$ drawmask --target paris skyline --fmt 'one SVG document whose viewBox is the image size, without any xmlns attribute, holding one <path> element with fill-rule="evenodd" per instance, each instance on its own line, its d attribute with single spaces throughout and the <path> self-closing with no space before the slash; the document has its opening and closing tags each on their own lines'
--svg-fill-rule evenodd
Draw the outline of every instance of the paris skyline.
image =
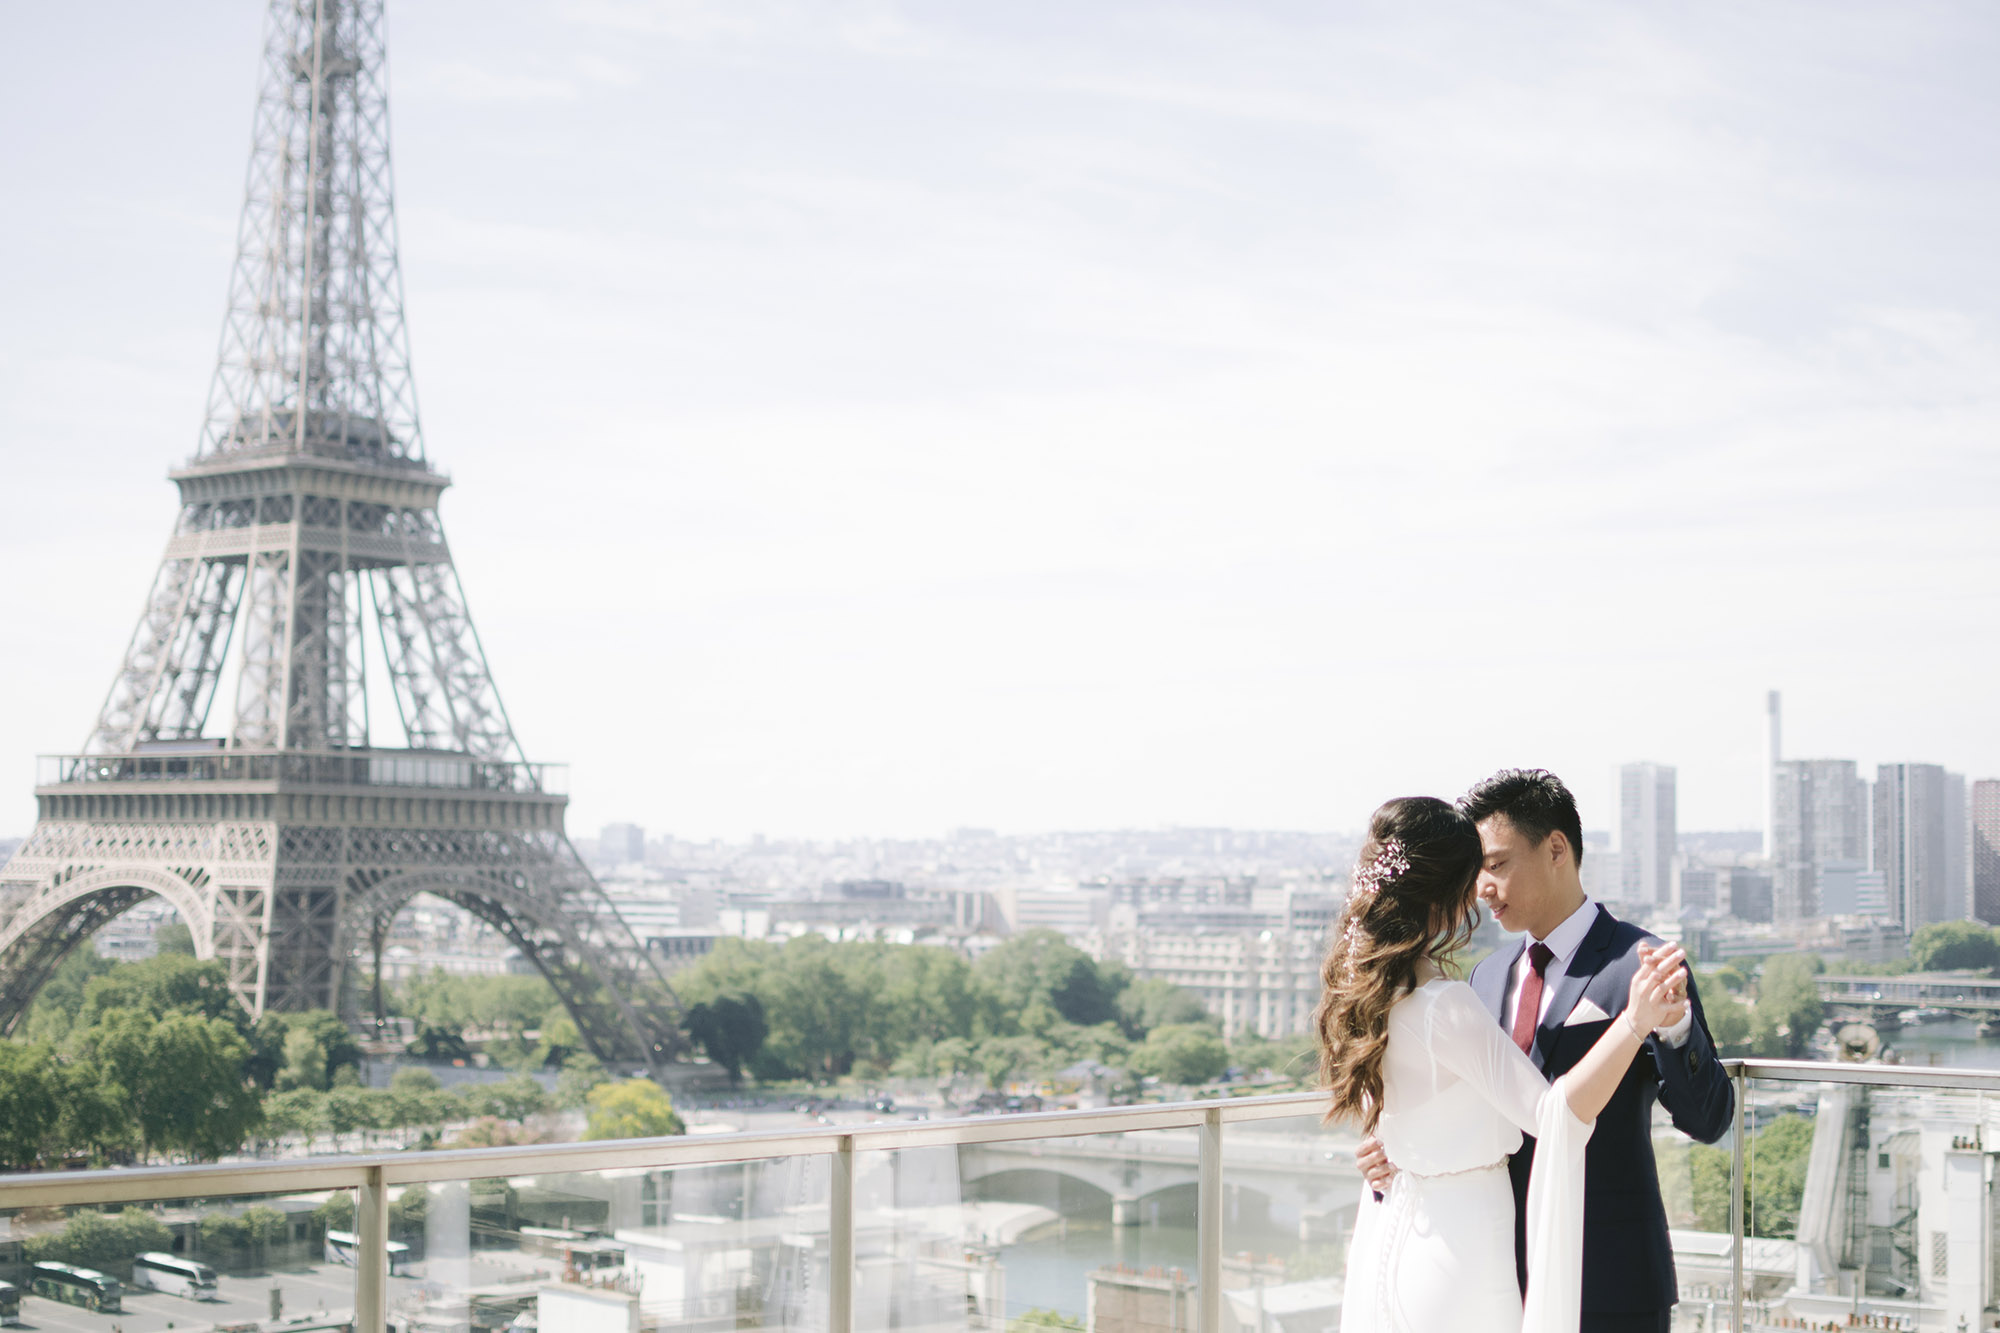
<svg viewBox="0 0 2000 1333">
<path fill-rule="evenodd" d="M 1503 16 L 1470 8 L 1309 24 L 1291 12 L 1101 11 L 1063 32 L 1039 12 L 599 5 L 565 11 L 445 4 L 391 7 L 397 171 L 412 344 L 430 456 L 459 483 L 443 502 L 472 607 L 529 756 L 571 765 L 575 828 L 627 817 L 690 837 L 1184 824 L 1347 829 L 1392 791 L 1454 791 L 1501 764 L 1546 764 L 1606 810 L 1612 765 L 1643 756 L 1680 767 L 1686 828 L 1757 825 L 1763 690 L 1787 693 L 1787 751 L 1998 772 L 1995 657 L 1994 269 L 1979 227 L 1991 210 L 1992 23 L 1967 5 L 1888 17 L 1857 9 Z M 34 754 L 78 748 L 103 697 L 173 518 L 166 470 L 194 453 L 235 231 L 257 38 L 254 8 L 204 5 L 187 14 L 39 12 L 7 20 L 7 173 L 31 205 L 0 220 L 17 254 L 0 357 L 0 429 L 24 504 L 8 529 L 0 764 L 17 794 L 0 834 L 26 831 Z"/>
</svg>

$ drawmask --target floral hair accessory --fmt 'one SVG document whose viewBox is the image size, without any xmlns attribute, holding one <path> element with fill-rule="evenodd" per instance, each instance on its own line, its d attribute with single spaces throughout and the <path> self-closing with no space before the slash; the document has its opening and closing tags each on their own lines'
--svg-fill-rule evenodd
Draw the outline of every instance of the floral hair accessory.
<svg viewBox="0 0 2000 1333">
<path fill-rule="evenodd" d="M 1357 864 L 1352 875 L 1352 894 L 1373 897 L 1382 886 L 1411 868 L 1401 841 L 1392 837 L 1383 842 L 1372 860 L 1365 864 Z"/>
<path fill-rule="evenodd" d="M 1363 931 L 1360 918 L 1365 909 L 1364 902 L 1378 894 L 1382 886 L 1411 868 L 1401 840 L 1391 838 L 1383 842 L 1372 860 L 1357 864 L 1353 871 L 1347 921 L 1343 932 L 1342 944 L 1346 955 L 1344 978 L 1351 983 L 1357 969 L 1357 956 Z"/>
</svg>

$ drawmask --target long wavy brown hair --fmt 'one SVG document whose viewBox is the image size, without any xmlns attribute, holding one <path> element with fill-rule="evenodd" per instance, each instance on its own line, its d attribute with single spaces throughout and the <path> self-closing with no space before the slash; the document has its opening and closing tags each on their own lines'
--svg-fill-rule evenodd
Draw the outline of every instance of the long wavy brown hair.
<svg viewBox="0 0 2000 1333">
<path fill-rule="evenodd" d="M 1313 1017 L 1319 1045 L 1319 1080 L 1332 1096 L 1326 1119 L 1357 1117 L 1367 1132 L 1374 1132 L 1381 1112 L 1390 1008 L 1416 984 L 1420 966 L 1427 958 L 1446 968 L 1477 926 L 1475 886 L 1482 855 L 1477 827 L 1453 805 L 1432 797 L 1410 797 L 1388 801 L 1375 811 L 1356 867 L 1355 884 L 1334 929 L 1334 938 L 1323 967 L 1324 992 Z"/>
</svg>

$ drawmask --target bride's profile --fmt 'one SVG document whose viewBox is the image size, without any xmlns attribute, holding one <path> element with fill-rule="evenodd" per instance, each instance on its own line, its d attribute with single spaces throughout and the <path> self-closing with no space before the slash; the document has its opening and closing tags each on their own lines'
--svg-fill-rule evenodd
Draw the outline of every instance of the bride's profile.
<svg viewBox="0 0 2000 1333">
<path fill-rule="evenodd" d="M 1325 991 L 1315 1018 L 1329 1120 L 1340 1119 L 1379 1137 L 1397 1172 L 1385 1196 L 1364 1188 L 1348 1258 L 1341 1333 L 1575 1333 L 1580 1319 L 1584 1149 L 1594 1123 L 1650 1031 L 1674 1010 L 1681 952 L 1663 949 L 1634 974 L 1626 1009 L 1575 1067 L 1550 1084 L 1496 1022 L 1468 985 L 1445 975 L 1444 964 L 1468 942 L 1477 920 L 1475 888 L 1482 846 L 1473 822 L 1442 799 L 1419 797 L 1388 801 L 1375 812 L 1325 964 Z M 1516 1271 L 1514 1199 L 1506 1164 L 1526 1133 L 1539 1139 L 1528 1196 L 1528 1280 L 1525 1302 Z"/>
</svg>

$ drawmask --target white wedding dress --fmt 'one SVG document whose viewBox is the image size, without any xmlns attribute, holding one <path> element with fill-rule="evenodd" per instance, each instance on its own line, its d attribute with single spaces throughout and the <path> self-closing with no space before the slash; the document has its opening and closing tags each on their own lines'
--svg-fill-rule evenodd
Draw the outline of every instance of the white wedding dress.
<svg viewBox="0 0 2000 1333">
<path fill-rule="evenodd" d="M 1584 1150 L 1592 1127 L 1570 1112 L 1561 1083 L 1549 1084 L 1464 982 L 1436 978 L 1400 999 L 1391 1010 L 1378 1135 L 1397 1174 L 1382 1203 L 1364 1186 L 1348 1259 L 1341 1332 L 1357 1333 L 1575 1333 L 1580 1318 Z M 1524 1308 L 1515 1262 L 1515 1205 L 1506 1163 L 1526 1132 L 1538 1137 L 1528 1200 L 1529 1285 Z"/>
</svg>

